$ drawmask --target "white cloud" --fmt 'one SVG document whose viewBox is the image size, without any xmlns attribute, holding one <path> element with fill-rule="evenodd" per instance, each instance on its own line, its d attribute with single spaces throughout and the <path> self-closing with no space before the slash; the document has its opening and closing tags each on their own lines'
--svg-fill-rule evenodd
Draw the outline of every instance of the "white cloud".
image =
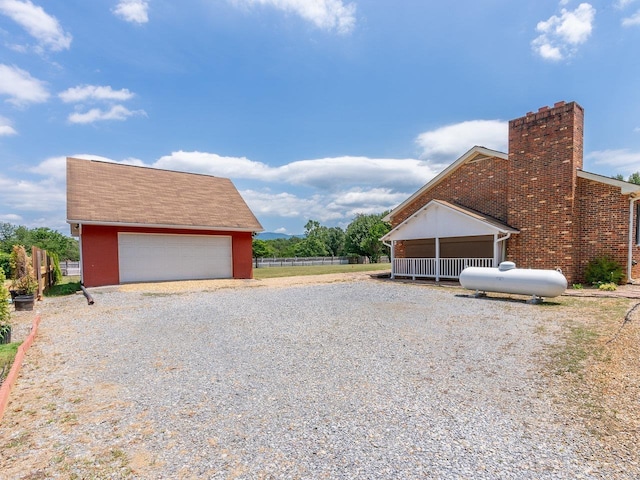
<svg viewBox="0 0 640 480">
<path fill-rule="evenodd" d="M 472 120 L 446 126 L 420 134 L 415 141 L 421 149 L 421 158 L 428 159 L 436 162 L 451 163 L 474 145 L 478 145 L 495 150 L 506 152 L 508 144 L 508 122 L 497 120 Z"/>
<path fill-rule="evenodd" d="M 0 0 L 0 13 L 9 17 L 23 28 L 33 37 L 38 41 L 40 48 L 45 47 L 53 51 L 58 51 L 69 49 L 72 40 L 72 36 L 64 31 L 56 18 L 46 13 L 42 7 L 35 5 L 30 0 Z"/>
<path fill-rule="evenodd" d="M 18 132 L 14 129 L 9 119 L 0 116 L 0 136 L 8 136 L 17 135 Z"/>
<path fill-rule="evenodd" d="M 174 170 L 203 173 L 223 177 L 268 180 L 273 177 L 273 168 L 263 163 L 250 160 L 245 157 L 232 157 L 222 156 L 212 153 L 194 151 L 190 152 L 178 151 L 162 157 L 153 164 L 153 167 Z"/>
<path fill-rule="evenodd" d="M 623 19 L 622 21 L 622 25 L 626 27 L 635 26 L 640 26 L 640 11 L 639 9 L 636 13 L 629 17 Z"/>
<path fill-rule="evenodd" d="M 161 158 L 152 165 L 157 168 L 197 172 L 224 177 L 304 185 L 327 190 L 336 190 L 346 185 L 375 184 L 379 186 L 399 189 L 412 188 L 431 178 L 437 173 L 431 165 L 426 162 L 415 159 L 372 159 L 365 157 L 353 157 L 349 156 L 298 161 L 277 167 L 271 167 L 263 163 L 250 160 L 244 157 L 226 157 L 211 153 L 178 151 Z"/>
<path fill-rule="evenodd" d="M 18 180 L 0 175 L 0 202 L 5 208 L 19 211 L 42 212 L 49 212 L 61 209 L 64 209 L 66 198 L 66 190 L 64 182 L 60 182 L 50 178 L 46 178 L 41 181 L 37 182 L 25 180 Z"/>
<path fill-rule="evenodd" d="M 634 2 L 636 0 L 618 0 L 615 5 L 618 8 L 622 9 L 626 7 L 630 4 Z"/>
<path fill-rule="evenodd" d="M 274 193 L 270 191 L 244 190 L 240 193 L 251 209 L 258 217 L 272 217 L 299 218 L 302 222 L 312 219 L 325 223 L 348 223 L 359 213 L 380 213 L 397 205 L 407 197 L 409 193 L 398 193 L 390 196 L 386 190 L 374 189 L 369 190 L 357 189 L 333 194 L 323 192 L 304 198 L 291 193 L 285 192 Z"/>
<path fill-rule="evenodd" d="M 77 112 L 69 115 L 68 120 L 72 123 L 77 123 L 82 124 L 93 123 L 98 121 L 117 120 L 122 121 L 132 116 L 146 116 L 146 112 L 142 110 L 132 111 L 121 105 L 113 105 L 110 109 L 106 110 L 95 108 L 83 113 Z"/>
<path fill-rule="evenodd" d="M 234 4 L 242 6 L 249 6 L 260 5 L 269 6 L 289 13 L 293 13 L 312 23 L 318 28 L 329 31 L 335 31 L 341 34 L 346 34 L 352 32 L 355 27 L 356 21 L 355 12 L 357 6 L 353 3 L 346 4 L 341 0 L 229 0 Z"/>
<path fill-rule="evenodd" d="M 14 214 L 1 214 L 0 217 L 0 222 L 4 222 L 13 224 L 17 224 L 22 221 L 23 216 L 22 218 L 20 215 Z"/>
<path fill-rule="evenodd" d="M 611 175 L 618 173 L 626 174 L 627 175 L 638 171 L 640 166 L 640 151 L 632 151 L 628 149 L 613 149 L 609 150 L 595 151 L 585 156 L 585 162 L 593 162 L 594 164 L 608 166 L 611 170 Z"/>
<path fill-rule="evenodd" d="M 14 66 L 0 64 L 0 95 L 5 95 L 10 97 L 8 102 L 17 106 L 21 106 L 30 103 L 40 103 L 44 102 L 49 98 L 49 94 L 45 86 L 45 83 L 32 77 L 29 73 Z"/>
<path fill-rule="evenodd" d="M 148 15 L 149 5 L 147 0 L 120 0 L 116 7 L 114 8 L 113 13 L 128 22 L 141 24 L 149 22 Z"/>
<path fill-rule="evenodd" d="M 586 42 L 592 32 L 596 9 L 588 3 L 581 3 L 574 11 L 562 9 L 560 15 L 551 16 L 548 20 L 539 22 L 536 28 L 540 35 L 532 41 L 532 46 L 535 52 L 546 60 L 558 61 L 571 56 L 576 52 L 578 46 Z"/>
<path fill-rule="evenodd" d="M 127 89 L 113 90 L 111 86 L 82 85 L 76 87 L 70 88 L 58 94 L 59 97 L 66 103 L 72 103 L 83 102 L 88 100 L 107 101 L 125 101 L 133 98 L 134 94 Z"/>
</svg>

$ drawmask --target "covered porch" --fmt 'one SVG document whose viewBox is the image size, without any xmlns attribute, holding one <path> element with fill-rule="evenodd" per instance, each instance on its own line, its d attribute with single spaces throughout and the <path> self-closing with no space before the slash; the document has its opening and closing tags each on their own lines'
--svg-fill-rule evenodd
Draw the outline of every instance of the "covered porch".
<svg viewBox="0 0 640 480">
<path fill-rule="evenodd" d="M 487 267 L 497 266 L 506 257 L 506 240 L 519 231 L 492 218 L 469 209 L 440 200 L 433 200 L 380 239 L 391 248 L 392 277 L 427 278 L 438 280 L 443 279 L 457 279 L 464 268 L 468 266 Z"/>
</svg>

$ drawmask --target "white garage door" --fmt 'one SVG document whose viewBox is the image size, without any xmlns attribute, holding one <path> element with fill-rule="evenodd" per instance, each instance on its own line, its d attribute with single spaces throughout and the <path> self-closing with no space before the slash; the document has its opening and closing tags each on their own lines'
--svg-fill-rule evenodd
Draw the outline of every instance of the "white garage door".
<svg viewBox="0 0 640 480">
<path fill-rule="evenodd" d="M 232 245 L 231 236 L 187 235 L 153 234 L 141 234 L 119 233 L 118 242 L 120 283 L 135 282 L 196 279 L 223 278 L 231 278 L 233 274 L 232 265 Z"/>
</svg>

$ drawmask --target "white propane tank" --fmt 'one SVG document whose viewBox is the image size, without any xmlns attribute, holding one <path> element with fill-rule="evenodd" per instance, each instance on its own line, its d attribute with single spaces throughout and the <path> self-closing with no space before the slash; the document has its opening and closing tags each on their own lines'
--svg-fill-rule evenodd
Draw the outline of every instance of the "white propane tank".
<svg viewBox="0 0 640 480">
<path fill-rule="evenodd" d="M 536 269 L 517 269 L 514 262 L 501 262 L 498 268 L 474 267 L 467 267 L 460 273 L 459 280 L 463 288 L 485 292 L 493 292 L 531 295 L 535 297 L 556 297 L 562 294 L 567 288 L 567 281 L 561 271 Z"/>
</svg>

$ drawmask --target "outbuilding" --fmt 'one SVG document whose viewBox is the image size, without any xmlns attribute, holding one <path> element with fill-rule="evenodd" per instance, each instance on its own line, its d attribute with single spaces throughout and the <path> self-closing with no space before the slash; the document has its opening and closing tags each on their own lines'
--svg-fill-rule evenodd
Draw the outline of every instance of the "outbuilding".
<svg viewBox="0 0 640 480">
<path fill-rule="evenodd" d="M 261 225 L 231 181 L 225 178 L 100 161 L 67 158 L 67 221 L 71 227 L 72 235 L 79 237 L 81 257 L 81 276 L 83 284 L 88 287 L 126 283 L 197 279 L 225 278 L 252 279 L 252 235 L 263 230 Z"/>
</svg>

